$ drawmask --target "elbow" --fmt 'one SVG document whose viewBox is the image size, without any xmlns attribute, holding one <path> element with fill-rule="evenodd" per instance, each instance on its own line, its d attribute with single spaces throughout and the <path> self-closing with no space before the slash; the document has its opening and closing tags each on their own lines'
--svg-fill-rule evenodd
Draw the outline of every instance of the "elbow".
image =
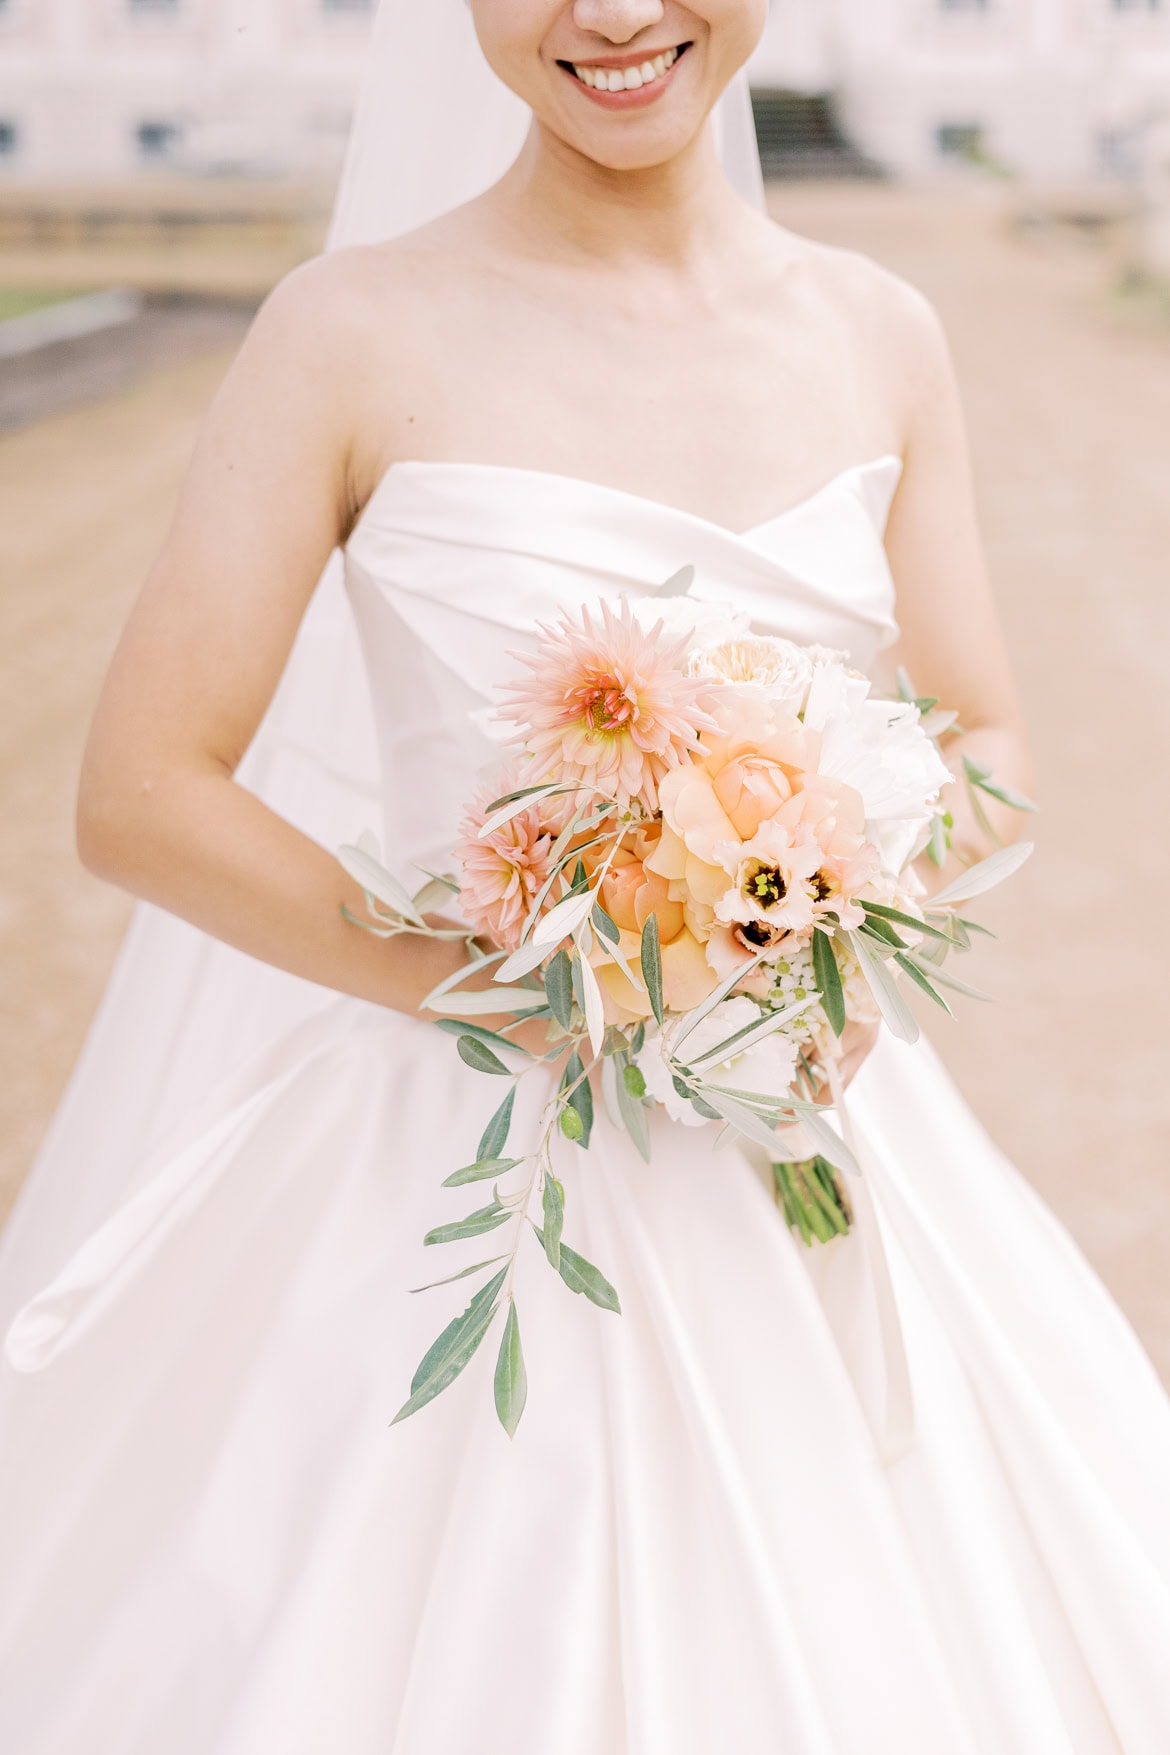
<svg viewBox="0 0 1170 1755">
<path fill-rule="evenodd" d="M 77 795 L 75 813 L 75 845 L 80 861 L 87 871 L 106 882 L 135 890 L 135 876 L 141 867 L 147 832 L 140 809 L 120 788 L 114 788 L 83 772 Z M 144 791 L 149 792 L 152 784 L 147 780 L 142 783 Z"/>
<path fill-rule="evenodd" d="M 108 882 L 120 882 L 121 869 L 118 855 L 122 839 L 117 829 L 114 813 L 110 810 L 108 801 L 95 793 L 95 789 L 83 783 L 78 792 L 75 813 L 75 845 L 80 862 L 88 872 Z"/>
</svg>

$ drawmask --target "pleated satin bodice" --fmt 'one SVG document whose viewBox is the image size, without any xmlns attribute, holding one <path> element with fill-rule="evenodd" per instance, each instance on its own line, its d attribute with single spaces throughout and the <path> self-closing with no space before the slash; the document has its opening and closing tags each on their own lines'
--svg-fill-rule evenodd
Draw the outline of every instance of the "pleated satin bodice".
<svg viewBox="0 0 1170 1755">
<path fill-rule="evenodd" d="M 693 566 L 692 599 L 729 605 L 749 616 L 756 630 L 842 649 L 864 670 L 897 635 L 893 584 L 883 545 L 884 527 L 902 467 L 892 454 L 844 471 L 811 497 L 742 534 L 668 505 L 573 477 L 496 465 L 415 461 L 396 462 L 384 473 L 345 547 L 345 577 L 365 652 L 381 756 L 387 833 L 396 863 L 445 861 L 474 776 L 491 758 L 490 716 L 497 688 L 517 672 L 513 653 L 533 636 L 535 624 L 606 598 L 652 596 L 680 567 Z"/>
</svg>

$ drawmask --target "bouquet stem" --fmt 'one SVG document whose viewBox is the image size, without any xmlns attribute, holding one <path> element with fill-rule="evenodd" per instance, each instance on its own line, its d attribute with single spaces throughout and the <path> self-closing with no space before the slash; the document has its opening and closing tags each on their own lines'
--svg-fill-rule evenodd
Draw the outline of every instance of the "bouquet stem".
<svg viewBox="0 0 1170 1755">
<path fill-rule="evenodd" d="M 833 1237 L 847 1234 L 852 1225 L 852 1210 L 843 1184 L 827 1159 L 817 1155 L 809 1160 L 772 1163 L 776 1199 L 790 1228 L 809 1246 L 830 1241 Z"/>
</svg>

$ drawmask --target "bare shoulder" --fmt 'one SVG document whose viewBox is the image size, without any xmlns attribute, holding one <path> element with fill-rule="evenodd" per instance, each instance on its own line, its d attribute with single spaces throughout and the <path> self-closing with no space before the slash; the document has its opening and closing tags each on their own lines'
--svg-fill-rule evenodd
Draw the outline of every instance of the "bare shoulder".
<svg viewBox="0 0 1170 1755">
<path fill-rule="evenodd" d="M 409 375 L 425 348 L 424 333 L 432 315 L 441 270 L 429 248 L 395 244 L 345 247 L 313 258 L 285 274 L 264 300 L 233 368 L 234 384 L 270 414 L 278 406 L 284 419 L 291 417 L 338 463 L 350 519 L 359 511 L 384 464 L 385 432 L 398 392 L 409 393 Z"/>
<path fill-rule="evenodd" d="M 265 298 L 251 332 L 261 345 L 268 343 L 283 349 L 294 347 L 303 361 L 328 363 L 334 369 L 344 366 L 348 357 L 359 350 L 376 318 L 379 302 L 385 298 L 387 278 L 384 265 L 384 252 L 376 246 L 359 246 L 332 251 L 306 261 L 286 274 Z"/>
<path fill-rule="evenodd" d="M 451 253 L 437 228 L 427 228 L 387 242 L 340 248 L 311 259 L 286 274 L 266 300 L 264 309 L 271 325 L 285 325 L 311 345 L 332 346 L 340 351 L 393 330 L 397 319 L 420 308 L 434 291 L 435 283 L 451 274 Z"/>
<path fill-rule="evenodd" d="M 897 348 L 900 360 L 935 350 L 944 343 L 942 327 L 934 306 L 917 287 L 859 251 L 803 240 L 807 272 L 826 301 L 859 331 Z"/>
<path fill-rule="evenodd" d="M 920 289 L 860 251 L 830 245 L 784 232 L 785 245 L 790 248 L 803 293 L 829 332 L 908 423 L 917 407 L 950 386 L 953 376 L 947 337 L 936 309 Z"/>
</svg>

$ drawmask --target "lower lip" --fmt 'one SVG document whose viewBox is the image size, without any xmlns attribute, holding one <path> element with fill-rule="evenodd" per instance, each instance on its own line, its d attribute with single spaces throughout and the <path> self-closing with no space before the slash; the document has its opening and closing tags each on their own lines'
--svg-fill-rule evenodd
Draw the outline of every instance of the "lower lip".
<svg viewBox="0 0 1170 1755">
<path fill-rule="evenodd" d="M 589 87 L 568 69 L 562 69 L 566 76 L 577 88 L 583 96 L 601 107 L 617 111 L 642 108 L 652 104 L 666 91 L 683 58 L 681 54 L 666 72 L 647 85 L 638 88 L 615 91 L 602 91 Z"/>
</svg>

